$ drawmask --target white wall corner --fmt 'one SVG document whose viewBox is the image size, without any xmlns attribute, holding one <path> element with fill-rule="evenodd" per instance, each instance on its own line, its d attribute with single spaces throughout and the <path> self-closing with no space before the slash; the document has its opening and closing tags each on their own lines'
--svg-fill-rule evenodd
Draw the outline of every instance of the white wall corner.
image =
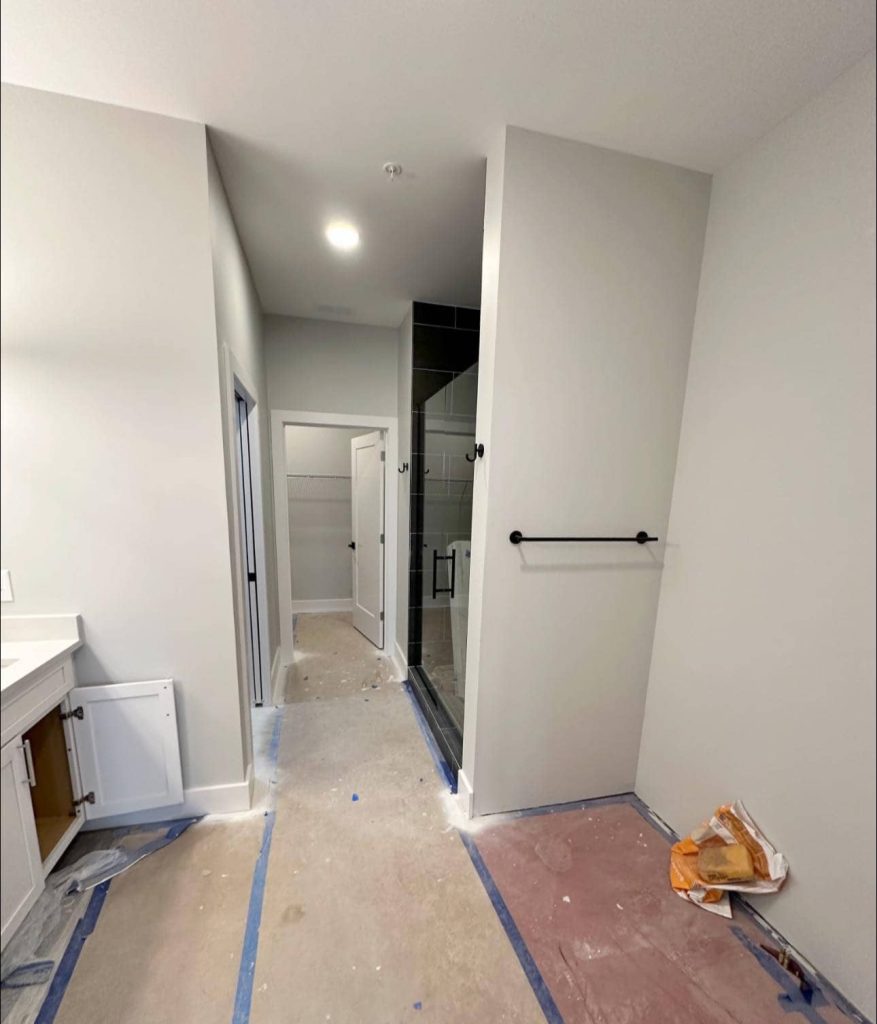
<svg viewBox="0 0 877 1024">
<path fill-rule="evenodd" d="M 464 816 L 467 820 L 474 817 L 474 792 L 472 786 L 463 769 L 459 769 L 457 776 L 457 788 L 456 799 L 459 807 Z"/>
<path fill-rule="evenodd" d="M 248 765 L 246 774 L 247 792 L 247 806 L 243 810 L 249 810 L 253 807 L 256 777 L 254 763 L 252 762 Z"/>
<path fill-rule="evenodd" d="M 408 671 L 407 659 L 400 645 L 396 641 L 394 651 L 390 653 L 390 659 L 392 662 L 397 679 L 402 683 L 407 679 Z"/>
<path fill-rule="evenodd" d="M 286 678 L 285 665 L 283 665 L 281 658 L 281 648 L 279 644 L 274 652 L 271 667 L 270 681 L 271 685 L 271 701 L 274 705 L 283 703 L 283 692 Z"/>
</svg>

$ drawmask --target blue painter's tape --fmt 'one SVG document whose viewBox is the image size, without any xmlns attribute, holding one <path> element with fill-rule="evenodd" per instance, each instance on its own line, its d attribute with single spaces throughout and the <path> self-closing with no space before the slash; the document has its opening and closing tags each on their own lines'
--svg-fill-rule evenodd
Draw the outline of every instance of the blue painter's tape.
<svg viewBox="0 0 877 1024">
<path fill-rule="evenodd" d="M 461 830 L 459 835 L 469 854 L 476 871 L 483 884 L 543 1012 L 549 1024 L 563 1024 L 563 1019 L 550 991 L 541 974 L 497 886 L 472 837 Z"/>
<path fill-rule="evenodd" d="M 35 1024 L 50 1024 L 54 1021 L 85 941 L 93 932 L 110 886 L 110 881 L 105 881 L 95 888 L 89 901 L 85 913 L 76 926 L 38 1014 Z"/>
<path fill-rule="evenodd" d="M 826 978 L 820 972 L 807 970 L 807 979 L 813 988 L 820 991 L 826 1002 L 832 1005 L 857 1024 L 871 1024 L 870 1020 L 860 1011 Z M 801 959 L 787 939 L 767 922 L 755 909 L 748 904 L 741 893 L 730 893 L 735 913 L 739 912 L 749 918 L 770 942 L 789 950 Z M 821 1001 L 817 1005 L 824 1005 Z"/>
<path fill-rule="evenodd" d="M 436 743 L 421 709 L 412 691 L 410 682 L 403 682 L 403 688 L 409 700 L 419 729 L 433 760 L 437 772 L 442 779 L 447 782 L 452 793 L 456 793 L 456 780 L 450 767 Z"/>
<path fill-rule="evenodd" d="M 514 820 L 527 817 L 588 810 L 604 806 L 628 805 L 652 828 L 665 838 L 672 842 L 678 841 L 678 835 L 657 817 L 634 792 L 626 792 L 617 794 L 555 804 L 545 805 L 513 811 L 499 812 L 485 816 L 494 821 Z"/>
<path fill-rule="evenodd" d="M 785 991 L 776 998 L 782 1009 L 788 1013 L 799 1013 L 811 1024 L 826 1024 L 824 1017 L 817 1012 L 816 1005 L 826 1005 L 826 1000 L 819 989 L 815 988 L 808 998 L 801 990 L 796 979 L 788 972 L 769 954 L 753 941 L 745 931 L 736 925 L 729 929 L 766 971 Z"/>
<path fill-rule="evenodd" d="M 273 809 L 266 814 L 262 844 L 255 868 L 249 903 L 244 939 L 232 1018 L 233 1024 L 247 1024 L 250 1017 L 256 960 L 268 862 L 276 815 Z"/>
<path fill-rule="evenodd" d="M 250 1018 L 256 961 L 269 858 L 276 816 L 274 808 L 274 776 L 279 750 L 282 712 L 278 711 L 274 723 L 268 754 L 272 775 L 268 798 L 269 810 L 265 813 L 262 843 L 254 869 L 232 1017 L 232 1024 L 247 1024 Z"/>
</svg>

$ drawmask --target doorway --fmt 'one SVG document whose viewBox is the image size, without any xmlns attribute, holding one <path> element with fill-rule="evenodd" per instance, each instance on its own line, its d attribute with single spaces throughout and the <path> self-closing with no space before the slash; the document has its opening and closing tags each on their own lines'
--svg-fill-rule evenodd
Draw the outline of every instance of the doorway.
<svg viewBox="0 0 877 1024">
<path fill-rule="evenodd" d="M 382 431 L 362 432 L 362 428 L 288 425 L 284 428 L 292 600 L 293 614 L 349 613 L 353 626 L 377 648 L 383 647 L 384 607 L 384 501 L 385 443 Z"/>
<path fill-rule="evenodd" d="M 251 419 L 255 406 L 242 389 L 236 386 L 234 392 L 235 455 L 237 466 L 241 567 L 243 578 L 244 610 L 244 630 L 246 639 L 248 684 L 251 704 L 260 707 L 270 698 L 262 654 L 267 626 L 260 607 L 259 590 L 260 576 L 257 555 L 256 481 L 258 473 L 251 430 Z"/>
<path fill-rule="evenodd" d="M 393 472 L 398 448 L 396 418 L 384 417 L 276 411 L 272 413 L 272 448 L 274 469 L 281 646 L 282 678 L 293 678 L 289 670 L 300 661 L 302 641 L 340 635 L 339 646 L 347 648 L 342 631 L 355 632 L 359 640 L 351 639 L 351 650 L 359 650 L 363 643 L 373 654 L 390 660 L 397 679 L 405 675 L 395 651 L 397 498 L 397 474 Z M 285 689 L 274 694 L 275 702 L 283 699 Z"/>
</svg>

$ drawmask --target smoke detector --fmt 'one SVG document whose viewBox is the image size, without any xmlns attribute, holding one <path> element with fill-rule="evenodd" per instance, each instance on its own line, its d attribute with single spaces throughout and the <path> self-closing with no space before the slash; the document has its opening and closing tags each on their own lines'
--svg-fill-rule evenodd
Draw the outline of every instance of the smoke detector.
<svg viewBox="0 0 877 1024">
<path fill-rule="evenodd" d="M 393 181 L 402 174 L 402 167 L 400 164 L 392 162 L 388 162 L 384 164 L 382 169 L 389 181 Z"/>
</svg>

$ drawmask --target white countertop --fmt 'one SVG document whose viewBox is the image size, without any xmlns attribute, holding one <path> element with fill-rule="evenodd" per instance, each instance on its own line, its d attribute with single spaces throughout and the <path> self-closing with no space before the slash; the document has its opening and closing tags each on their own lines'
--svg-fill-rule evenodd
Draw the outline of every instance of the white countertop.
<svg viewBox="0 0 877 1024">
<path fill-rule="evenodd" d="M 14 697 L 13 690 L 18 690 L 59 663 L 83 643 L 80 617 L 76 615 L 56 615 L 52 616 L 0 616 L 0 689 L 3 707 Z"/>
</svg>

